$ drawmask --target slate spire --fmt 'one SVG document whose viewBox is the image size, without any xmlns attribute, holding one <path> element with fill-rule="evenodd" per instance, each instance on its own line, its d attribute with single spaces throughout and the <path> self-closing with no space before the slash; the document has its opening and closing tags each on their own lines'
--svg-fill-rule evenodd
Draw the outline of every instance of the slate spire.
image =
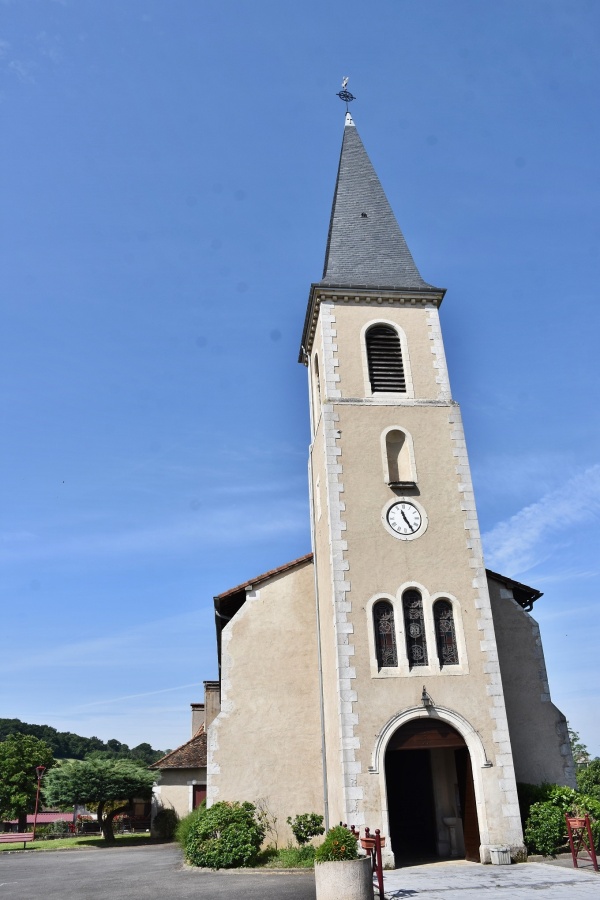
<svg viewBox="0 0 600 900">
<path fill-rule="evenodd" d="M 352 119 L 347 112 L 329 230 L 322 285 L 338 286 L 419 290 L 431 290 L 432 286 L 422 279 Z"/>
</svg>

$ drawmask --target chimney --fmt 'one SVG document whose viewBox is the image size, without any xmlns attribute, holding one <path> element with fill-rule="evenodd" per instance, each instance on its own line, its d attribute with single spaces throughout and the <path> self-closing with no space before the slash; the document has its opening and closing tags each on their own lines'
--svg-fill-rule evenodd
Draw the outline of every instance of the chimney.
<svg viewBox="0 0 600 900">
<path fill-rule="evenodd" d="M 191 724 L 192 738 L 204 722 L 204 713 L 205 707 L 204 703 L 191 703 L 191 708 L 192 718 Z"/>
<path fill-rule="evenodd" d="M 205 697 L 205 728 L 207 732 L 212 722 L 220 712 L 220 683 L 217 681 L 204 681 Z"/>
</svg>

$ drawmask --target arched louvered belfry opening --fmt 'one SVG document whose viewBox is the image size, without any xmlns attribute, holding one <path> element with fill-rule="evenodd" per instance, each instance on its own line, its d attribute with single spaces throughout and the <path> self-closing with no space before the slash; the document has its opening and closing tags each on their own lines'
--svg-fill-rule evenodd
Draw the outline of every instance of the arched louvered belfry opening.
<svg viewBox="0 0 600 900">
<path fill-rule="evenodd" d="M 373 618 L 377 663 L 379 669 L 386 667 L 394 667 L 398 666 L 395 632 L 394 613 L 392 605 L 388 600 L 380 600 L 373 605 Z"/>
<path fill-rule="evenodd" d="M 406 392 L 406 381 L 401 347 L 400 336 L 394 327 L 384 324 L 375 324 L 367 330 L 365 338 L 367 354 L 369 377 L 372 392 Z"/>
</svg>

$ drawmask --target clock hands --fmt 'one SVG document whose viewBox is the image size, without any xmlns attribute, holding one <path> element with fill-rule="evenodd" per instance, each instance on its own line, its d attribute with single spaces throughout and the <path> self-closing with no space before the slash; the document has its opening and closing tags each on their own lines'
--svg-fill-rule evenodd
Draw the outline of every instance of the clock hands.
<svg viewBox="0 0 600 900">
<path fill-rule="evenodd" d="M 401 513 L 402 517 L 413 534 L 414 530 L 411 526 L 411 524 L 408 519 L 403 510 L 401 510 Z"/>
</svg>

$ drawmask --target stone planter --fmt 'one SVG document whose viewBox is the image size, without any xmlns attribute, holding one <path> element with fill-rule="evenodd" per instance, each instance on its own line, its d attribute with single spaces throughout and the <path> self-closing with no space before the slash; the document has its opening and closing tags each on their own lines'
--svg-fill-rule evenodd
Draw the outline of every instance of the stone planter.
<svg viewBox="0 0 600 900">
<path fill-rule="evenodd" d="M 369 857 L 365 857 L 354 860 L 345 860 L 319 863 L 315 863 L 315 872 L 316 894 L 317 900 L 373 900 L 373 878 L 371 861 Z"/>
</svg>

